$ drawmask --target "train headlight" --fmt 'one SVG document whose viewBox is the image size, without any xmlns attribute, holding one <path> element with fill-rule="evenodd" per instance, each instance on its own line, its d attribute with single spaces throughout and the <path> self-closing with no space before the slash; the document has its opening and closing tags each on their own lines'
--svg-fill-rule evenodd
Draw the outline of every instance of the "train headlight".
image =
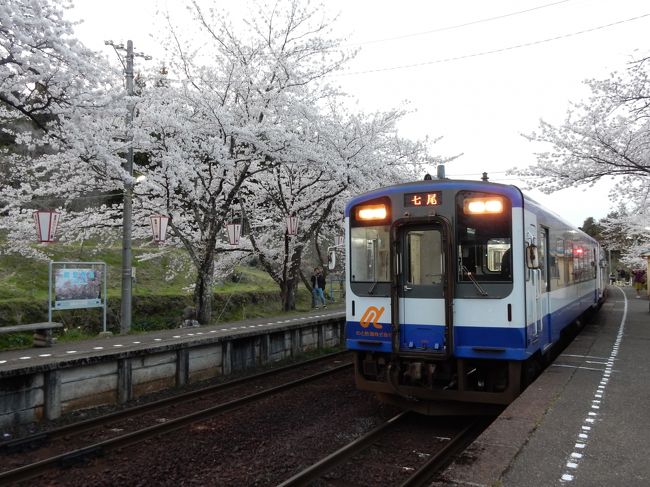
<svg viewBox="0 0 650 487">
<path fill-rule="evenodd" d="M 464 214 L 498 214 L 503 213 L 505 205 L 502 197 L 483 197 L 481 198 L 466 198 L 464 201 Z"/>
<path fill-rule="evenodd" d="M 388 210 L 386 204 L 373 204 L 371 205 L 362 205 L 356 208 L 356 219 L 360 221 L 385 220 L 388 214 Z"/>
</svg>

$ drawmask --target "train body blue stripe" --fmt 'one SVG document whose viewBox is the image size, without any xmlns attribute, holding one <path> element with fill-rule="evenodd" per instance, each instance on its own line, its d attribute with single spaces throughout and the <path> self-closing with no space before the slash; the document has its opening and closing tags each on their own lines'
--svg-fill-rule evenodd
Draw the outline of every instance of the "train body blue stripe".
<svg viewBox="0 0 650 487">
<path fill-rule="evenodd" d="M 525 330 L 521 328 L 472 327 L 454 326 L 455 356 L 461 358 L 478 358 L 508 360 L 523 360 L 527 358 Z"/>
<path fill-rule="evenodd" d="M 474 358 L 508 360 L 524 360 L 549 343 L 557 341 L 562 330 L 580 316 L 592 303 L 591 293 L 580 299 L 543 317 L 543 330 L 537 339 L 529 338 L 527 344 L 527 337 L 532 337 L 533 324 L 529 324 L 527 328 L 521 327 L 468 326 L 454 325 L 454 356 L 460 358 Z M 381 330 L 368 330 L 355 321 L 346 321 L 346 347 L 351 350 L 362 350 L 391 353 L 392 349 L 389 323 L 381 324 Z M 444 345 L 444 325 L 407 324 L 402 326 L 401 343 L 402 351 L 428 351 L 433 352 L 441 350 Z"/>
</svg>

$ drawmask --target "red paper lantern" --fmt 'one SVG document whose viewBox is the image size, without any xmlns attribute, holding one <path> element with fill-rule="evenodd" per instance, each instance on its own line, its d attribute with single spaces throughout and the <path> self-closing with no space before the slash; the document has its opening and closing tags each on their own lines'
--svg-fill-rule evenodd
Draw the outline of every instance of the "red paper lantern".
<svg viewBox="0 0 650 487">
<path fill-rule="evenodd" d="M 231 246 L 235 246 L 239 245 L 240 238 L 241 234 L 241 223 L 229 223 L 227 225 L 226 224 L 229 242 Z"/>
<path fill-rule="evenodd" d="M 168 228 L 169 217 L 164 215 L 152 215 L 150 218 L 153 236 L 154 243 L 162 243 L 165 242 L 167 226 Z"/>
<path fill-rule="evenodd" d="M 298 231 L 298 225 L 299 221 L 298 217 L 294 216 L 288 216 L 286 219 L 287 230 L 287 234 L 291 236 L 293 236 L 297 235 Z"/>
<path fill-rule="evenodd" d="M 33 213 L 33 216 L 36 226 L 38 242 L 42 243 L 53 243 L 60 216 L 60 213 L 52 210 L 38 210 Z"/>
</svg>

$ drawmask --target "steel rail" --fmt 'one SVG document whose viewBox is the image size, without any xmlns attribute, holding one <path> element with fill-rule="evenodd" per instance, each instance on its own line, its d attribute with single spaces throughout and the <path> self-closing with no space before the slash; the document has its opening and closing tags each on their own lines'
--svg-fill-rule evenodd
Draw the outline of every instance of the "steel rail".
<svg viewBox="0 0 650 487">
<path fill-rule="evenodd" d="M 94 456 L 104 455 L 109 450 L 120 448 L 144 441 L 149 438 L 161 435 L 181 428 L 193 423 L 236 409 L 298 386 L 333 374 L 352 366 L 352 362 L 340 366 L 286 383 L 276 387 L 195 412 L 185 416 L 106 440 L 69 452 L 11 470 L 0 473 L 0 485 L 27 480 L 38 476 L 57 466 L 68 466 Z"/>
<path fill-rule="evenodd" d="M 399 487 L 419 487 L 431 484 L 431 477 L 443 467 L 454 456 L 459 453 L 470 444 L 476 436 L 485 427 L 484 420 L 477 419 L 452 438 L 442 449 L 437 452 L 411 476 L 402 483 Z"/>
<path fill-rule="evenodd" d="M 0 442 L 0 451 L 9 454 L 27 449 L 32 450 L 49 441 L 66 436 L 79 434 L 89 430 L 133 416 L 145 414 L 160 408 L 180 403 L 205 396 L 266 377 L 295 369 L 348 354 L 348 351 L 339 351 L 304 361 L 290 364 L 245 377 L 179 394 L 173 396 L 127 408 L 100 416 L 77 422 L 9 441 Z"/>
<path fill-rule="evenodd" d="M 364 450 L 377 440 L 388 429 L 404 419 L 410 413 L 406 411 L 394 417 L 307 468 L 281 483 L 277 487 L 305 487 Z M 467 446 L 484 425 L 483 420 L 476 420 L 456 435 L 440 450 L 401 485 L 401 487 L 417 487 L 426 485 L 432 475 L 449 461 L 451 457 Z"/>
<path fill-rule="evenodd" d="M 372 430 L 324 458 L 278 485 L 278 487 L 291 487 L 308 486 L 312 481 L 316 480 L 340 464 L 359 453 L 368 447 L 389 428 L 405 418 L 410 412 L 405 411 L 383 423 Z"/>
</svg>

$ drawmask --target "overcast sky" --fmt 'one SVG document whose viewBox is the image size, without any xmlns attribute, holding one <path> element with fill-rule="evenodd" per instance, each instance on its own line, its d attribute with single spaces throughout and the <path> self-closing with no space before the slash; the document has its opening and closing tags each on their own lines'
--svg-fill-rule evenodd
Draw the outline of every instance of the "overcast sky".
<svg viewBox="0 0 650 487">
<path fill-rule="evenodd" d="M 401 135 L 413 138 L 444 138 L 432 147 L 432 153 L 447 156 L 463 153 L 462 157 L 447 166 L 447 176 L 477 180 L 485 170 L 492 181 L 521 185 L 505 172 L 509 168 L 527 166 L 535 161 L 535 153 L 545 149 L 526 140 L 519 134 L 537 130 L 540 118 L 558 125 L 562 122 L 571 101 L 578 101 L 589 95 L 582 81 L 589 78 L 605 78 L 613 71 L 622 71 L 633 57 L 649 52 L 650 4 L 647 0 L 467 0 L 463 1 L 401 0 L 326 0 L 326 8 L 340 15 L 336 29 L 347 38 L 346 45 L 362 49 L 343 74 L 334 80 L 356 100 L 360 109 L 370 111 L 402 106 L 406 103 L 415 111 L 400 126 Z M 136 49 L 151 55 L 158 64 L 165 62 L 159 47 L 164 32 L 156 33 L 156 10 L 178 8 L 178 1 L 154 0 L 76 0 L 71 16 L 84 21 L 76 30 L 79 37 L 88 47 L 111 55 L 103 40 L 125 41 L 132 38 Z M 608 205 L 607 186 L 603 184 L 583 190 L 567 190 L 547 196 L 535 191 L 526 192 L 576 225 L 581 225 L 586 217 L 603 218 L 612 208 Z M 247 1 L 204 1 L 215 8 L 238 15 L 246 14 Z"/>
</svg>

